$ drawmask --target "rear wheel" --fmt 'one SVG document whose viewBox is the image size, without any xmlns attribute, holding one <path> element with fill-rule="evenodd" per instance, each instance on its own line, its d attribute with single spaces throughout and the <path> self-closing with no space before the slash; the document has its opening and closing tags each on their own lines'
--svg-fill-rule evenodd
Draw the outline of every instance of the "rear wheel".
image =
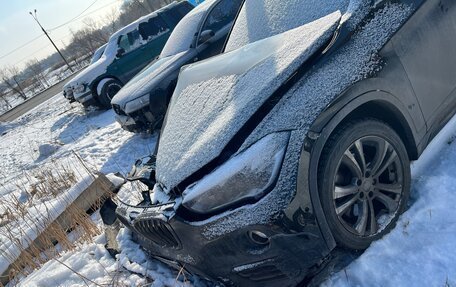
<svg viewBox="0 0 456 287">
<path fill-rule="evenodd" d="M 340 128 L 338 132 L 331 137 L 324 151 L 320 166 L 319 183 L 319 190 L 323 208 L 329 225 L 336 240 L 340 245 L 353 249 L 366 249 L 370 243 L 388 233 L 394 226 L 400 214 L 404 211 L 409 196 L 410 182 L 410 162 L 403 142 L 393 129 L 384 123 L 373 119 L 364 119 L 357 121 L 351 122 Z"/>
<path fill-rule="evenodd" d="M 115 79 L 108 79 L 110 80 L 105 81 L 102 86 L 99 94 L 98 99 L 102 107 L 107 108 L 107 109 L 111 108 L 111 101 L 113 97 L 117 94 L 122 87 L 122 83 Z"/>
</svg>

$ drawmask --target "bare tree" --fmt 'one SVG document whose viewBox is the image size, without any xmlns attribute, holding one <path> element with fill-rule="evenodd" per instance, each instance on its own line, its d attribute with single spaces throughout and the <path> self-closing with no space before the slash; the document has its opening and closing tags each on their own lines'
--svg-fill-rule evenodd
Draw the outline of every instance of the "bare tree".
<svg viewBox="0 0 456 287">
<path fill-rule="evenodd" d="M 139 1 L 143 2 L 143 5 L 148 7 L 150 12 L 152 12 L 161 8 L 162 7 L 167 5 L 173 2 L 174 0 L 136 0 L 134 0 L 139 2 Z"/>
<path fill-rule="evenodd" d="M 27 99 L 26 95 L 19 82 L 20 82 L 19 78 L 18 78 L 20 73 L 17 67 L 13 66 L 11 66 L 4 69 L 0 69 L 0 78 L 9 89 L 10 89 L 20 97 L 25 100 Z"/>
<path fill-rule="evenodd" d="M 0 98 L 1 102 L 3 102 L 7 109 L 11 109 L 12 107 L 12 106 L 9 101 L 7 95 L 8 94 L 6 86 L 0 85 Z"/>
<path fill-rule="evenodd" d="M 45 74 L 45 70 L 43 66 L 42 67 L 42 63 L 35 59 L 31 60 L 26 63 L 26 71 L 27 69 L 32 73 L 32 77 L 36 80 L 35 81 L 39 82 L 42 87 L 45 88 L 50 86 Z"/>
<path fill-rule="evenodd" d="M 104 25 L 106 28 L 109 34 L 113 34 L 114 33 L 120 28 L 118 24 L 117 20 L 119 16 L 119 10 L 115 8 L 111 8 L 109 12 L 104 16 L 102 20 Z"/>
</svg>

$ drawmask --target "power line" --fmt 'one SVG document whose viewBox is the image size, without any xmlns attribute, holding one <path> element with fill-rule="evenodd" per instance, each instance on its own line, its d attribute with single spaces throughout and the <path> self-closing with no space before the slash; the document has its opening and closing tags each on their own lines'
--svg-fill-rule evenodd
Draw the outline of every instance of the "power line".
<svg viewBox="0 0 456 287">
<path fill-rule="evenodd" d="M 17 63 L 21 63 L 35 55 L 43 50 L 48 47 L 52 45 L 48 43 L 46 45 L 41 47 L 30 54 L 29 54 L 26 56 L 17 61 Z M 72 33 L 69 33 L 64 36 L 57 39 L 56 41 L 59 41 L 68 37 L 72 35 Z"/>
<path fill-rule="evenodd" d="M 121 0 L 115 0 L 105 5 L 100 7 L 95 10 L 89 12 L 84 15 L 81 15 L 85 12 L 92 6 L 93 6 L 94 3 L 90 4 L 92 5 L 90 6 L 77 16 L 66 22 L 62 24 L 48 30 L 48 31 L 52 31 L 58 29 L 71 23 L 81 19 L 82 18 L 94 13 L 120 1 L 123 1 Z M 94 2 L 99 1 L 97 0 Z"/>
<path fill-rule="evenodd" d="M 97 2 L 98 2 L 98 0 L 94 0 L 90 5 L 79 14 L 70 20 L 60 25 L 50 29 L 47 30 L 50 31 L 57 29 L 66 25 L 74 21 L 78 18 L 85 12 L 89 9 Z"/>
<path fill-rule="evenodd" d="M 45 35 L 44 34 L 44 33 L 32 39 L 18 47 L 1 56 L 0 55 L 0 59 L 2 59 L 12 54 L 18 50 L 21 49 L 35 41 Z"/>
<path fill-rule="evenodd" d="M 43 46 L 37 50 L 36 50 L 32 53 L 24 57 L 17 61 L 17 63 L 21 63 L 35 55 L 43 50 L 48 47 L 52 45 L 50 44 L 49 43 L 44 46 Z"/>
<path fill-rule="evenodd" d="M 48 29 L 49 32 L 57 29 L 69 24 L 69 23 L 73 22 L 77 20 L 83 16 L 86 16 L 94 13 L 104 8 L 122 0 L 116 0 L 105 5 L 85 15 L 81 15 L 93 6 L 98 0 L 96 0 L 77 16 L 66 22 L 62 24 L 51 29 Z M 10 55 L 23 48 L 37 40 L 43 36 L 44 36 L 44 33 L 36 37 L 19 46 L 0 56 L 0 60 Z"/>
<path fill-rule="evenodd" d="M 92 14 L 98 11 L 116 3 L 123 0 L 117 0 L 113 1 L 94 10 L 89 12 L 84 15 L 83 14 L 91 8 L 98 0 L 96 0 L 93 2 L 85 9 L 75 17 L 68 21 L 51 29 L 46 30 L 50 32 L 57 29 L 69 24 L 81 18 Z M 8 52 L 3 55 L 0 56 L 0 60 L 14 53 L 32 43 L 40 38 L 45 35 L 44 33 L 15 48 Z M 16 62 L 21 62 L 25 60 L 27 58 L 34 55 L 40 51 L 43 50 L 44 47 L 39 49 L 18 61 Z M 71 33 L 57 40 L 58 41 L 69 36 Z"/>
</svg>

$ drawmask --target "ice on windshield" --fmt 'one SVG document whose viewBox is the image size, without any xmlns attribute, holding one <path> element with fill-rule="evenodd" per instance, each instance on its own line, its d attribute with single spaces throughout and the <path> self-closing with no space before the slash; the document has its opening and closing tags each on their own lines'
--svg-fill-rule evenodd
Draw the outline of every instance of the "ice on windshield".
<svg viewBox="0 0 456 287">
<path fill-rule="evenodd" d="M 285 1 L 266 0 L 262 1 L 246 1 L 239 14 L 234 27 L 227 44 L 226 51 L 231 51 L 237 49 L 250 43 L 276 35 L 314 21 L 339 10 L 343 13 L 346 11 L 350 1 L 348 0 L 291 0 Z"/>
<path fill-rule="evenodd" d="M 189 49 L 191 45 L 195 35 L 198 31 L 198 28 L 209 7 L 216 0 L 206 0 L 204 3 L 195 8 L 186 15 L 177 25 L 171 35 L 162 51 L 160 57 L 165 57 L 177 54 L 185 51 Z"/>
</svg>

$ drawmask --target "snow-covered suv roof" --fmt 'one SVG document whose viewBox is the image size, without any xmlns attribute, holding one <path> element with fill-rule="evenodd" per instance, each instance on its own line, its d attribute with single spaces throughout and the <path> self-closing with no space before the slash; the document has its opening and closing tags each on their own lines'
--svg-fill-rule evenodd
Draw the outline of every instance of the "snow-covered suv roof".
<svg viewBox="0 0 456 287">
<path fill-rule="evenodd" d="M 143 22 L 147 22 L 150 18 L 156 17 L 159 13 L 163 11 L 171 8 L 179 4 L 176 0 L 168 5 L 157 10 L 153 12 L 138 19 L 133 22 L 122 28 L 116 32 L 111 36 L 109 41 L 111 41 L 111 39 L 115 39 L 119 37 L 121 35 L 126 34 L 138 28 L 139 24 Z"/>
</svg>

